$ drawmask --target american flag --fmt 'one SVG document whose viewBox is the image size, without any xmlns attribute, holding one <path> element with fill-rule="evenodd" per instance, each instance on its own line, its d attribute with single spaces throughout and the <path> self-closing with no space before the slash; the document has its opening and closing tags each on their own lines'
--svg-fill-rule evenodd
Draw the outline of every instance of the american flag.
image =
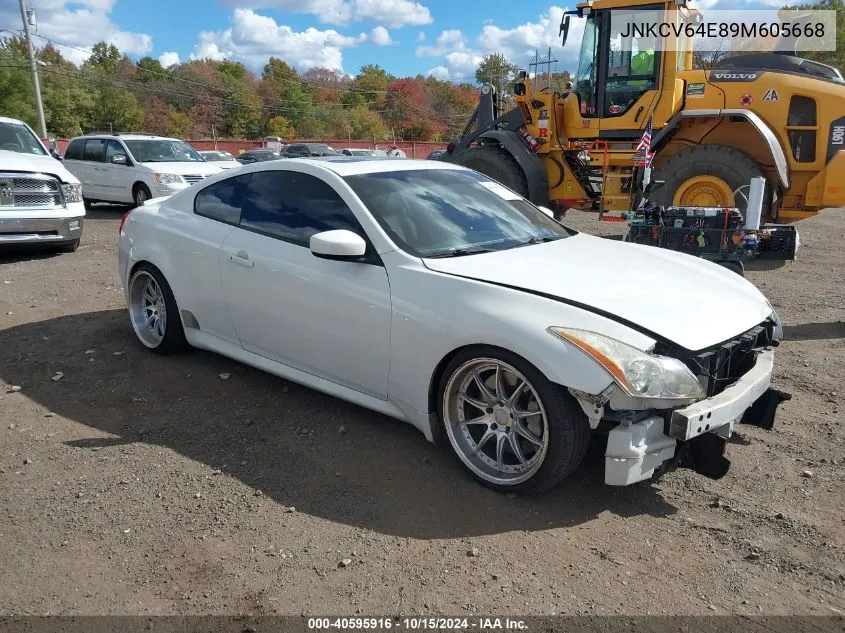
<svg viewBox="0 0 845 633">
<path fill-rule="evenodd" d="M 636 148 L 632 160 L 639 166 L 646 167 L 650 165 L 653 159 L 654 155 L 651 149 L 653 126 L 652 117 L 649 117 L 645 131 Z"/>
</svg>

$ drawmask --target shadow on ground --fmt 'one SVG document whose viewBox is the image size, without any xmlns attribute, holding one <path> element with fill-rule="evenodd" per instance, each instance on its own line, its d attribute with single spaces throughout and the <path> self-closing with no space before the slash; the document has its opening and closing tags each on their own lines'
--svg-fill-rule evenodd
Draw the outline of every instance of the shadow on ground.
<svg viewBox="0 0 845 633">
<path fill-rule="evenodd" d="M 69 316 L 0 330 L 0 377 L 8 383 L 22 386 L 22 394 L 52 412 L 89 427 L 92 435 L 67 443 L 79 451 L 137 443 L 160 445 L 237 478 L 280 504 L 329 520 L 383 533 L 424 539 L 465 537 L 518 530 L 537 530 L 581 524 L 606 511 L 624 517 L 641 515 L 666 516 L 676 512 L 653 486 L 643 484 L 621 489 L 604 486 L 601 438 L 597 437 L 583 467 L 566 485 L 541 497 L 513 498 L 489 490 L 472 481 L 454 459 L 448 446 L 433 446 L 410 426 L 212 354 L 197 351 L 181 356 L 161 357 L 140 349 L 122 309 Z M 57 370 L 65 373 L 61 381 L 50 380 Z M 227 381 L 218 377 L 223 372 L 232 374 Z"/>
<path fill-rule="evenodd" d="M 834 322 L 809 323 L 787 326 L 783 325 L 784 339 L 788 341 L 797 340 L 817 340 L 838 339 L 845 338 L 845 322 L 838 321 Z"/>
</svg>

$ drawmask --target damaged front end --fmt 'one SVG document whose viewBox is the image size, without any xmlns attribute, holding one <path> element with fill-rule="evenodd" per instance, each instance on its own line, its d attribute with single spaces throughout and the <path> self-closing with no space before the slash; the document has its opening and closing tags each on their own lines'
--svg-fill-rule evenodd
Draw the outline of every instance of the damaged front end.
<svg viewBox="0 0 845 633">
<path fill-rule="evenodd" d="M 738 423 L 772 429 L 778 405 L 792 396 L 771 387 L 775 348 L 779 342 L 779 325 L 770 320 L 732 340 L 701 352 L 693 353 L 667 345 L 659 345 L 655 352 L 683 361 L 706 387 L 707 397 L 680 407 L 675 404 L 652 402 L 649 409 L 612 387 L 599 397 L 574 392 L 594 429 L 601 425 L 615 425 L 609 430 L 605 464 L 605 484 L 622 486 L 645 480 L 674 468 L 689 468 L 707 477 L 719 479 L 728 472 L 731 463 L 725 455 L 726 445 Z"/>
</svg>

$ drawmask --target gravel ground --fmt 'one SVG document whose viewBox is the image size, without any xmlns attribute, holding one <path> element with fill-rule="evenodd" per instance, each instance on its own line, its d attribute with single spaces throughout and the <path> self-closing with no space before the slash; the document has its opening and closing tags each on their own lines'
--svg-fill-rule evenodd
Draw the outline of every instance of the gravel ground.
<svg viewBox="0 0 845 633">
<path fill-rule="evenodd" d="M 830 210 L 799 224 L 803 245 L 799 261 L 778 270 L 749 272 L 748 277 L 768 295 L 785 320 L 787 340 L 777 354 L 776 385 L 795 396 L 782 406 L 774 431 L 745 428 L 729 449 L 733 470 L 720 482 L 680 469 L 655 482 L 617 490 L 602 485 L 602 445 L 597 437 L 581 471 L 561 488 L 539 498 L 514 498 L 489 491 L 468 479 L 446 447 L 431 446 L 411 427 L 205 352 L 164 359 L 145 352 L 135 340 L 126 315 L 114 251 L 120 209 L 101 208 L 91 213 L 79 252 L 61 255 L 15 253 L 0 260 L 0 575 L 0 614 L 536 614 L 845 614 L 845 423 L 841 369 L 845 363 L 845 234 L 841 211 Z M 597 222 L 595 215 L 575 213 L 565 221 L 587 232 L 618 234 L 624 225 Z"/>
</svg>

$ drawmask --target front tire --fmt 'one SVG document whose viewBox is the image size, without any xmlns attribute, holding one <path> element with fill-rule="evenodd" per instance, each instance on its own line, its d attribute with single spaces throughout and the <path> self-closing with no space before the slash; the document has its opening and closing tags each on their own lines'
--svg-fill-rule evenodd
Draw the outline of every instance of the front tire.
<svg viewBox="0 0 845 633">
<path fill-rule="evenodd" d="M 529 195 L 526 179 L 520 166 L 509 152 L 500 147 L 489 147 L 477 146 L 468 149 L 456 155 L 450 162 L 475 170 L 497 181 L 527 199 Z"/>
<path fill-rule="evenodd" d="M 557 486 L 581 464 L 589 444 L 590 430 L 586 416 L 564 387 L 552 383 L 535 367 L 520 357 L 500 348 L 480 346 L 459 352 L 445 368 L 438 388 L 438 413 L 453 451 L 466 470 L 483 485 L 504 492 L 539 493 Z"/>
<path fill-rule="evenodd" d="M 76 239 L 60 247 L 60 252 L 65 253 L 73 253 L 77 251 L 79 247 L 80 243 L 80 239 Z"/>
<path fill-rule="evenodd" d="M 129 284 L 129 311 L 131 323 L 137 337 L 142 344 L 155 353 L 166 355 L 182 352 L 188 348 L 177 305 L 171 289 L 163 275 L 153 265 L 141 264 L 132 274 Z"/>
<path fill-rule="evenodd" d="M 133 189 L 133 204 L 135 208 L 143 206 L 146 201 L 151 199 L 152 197 L 150 190 L 144 183 L 138 183 Z"/>
</svg>

